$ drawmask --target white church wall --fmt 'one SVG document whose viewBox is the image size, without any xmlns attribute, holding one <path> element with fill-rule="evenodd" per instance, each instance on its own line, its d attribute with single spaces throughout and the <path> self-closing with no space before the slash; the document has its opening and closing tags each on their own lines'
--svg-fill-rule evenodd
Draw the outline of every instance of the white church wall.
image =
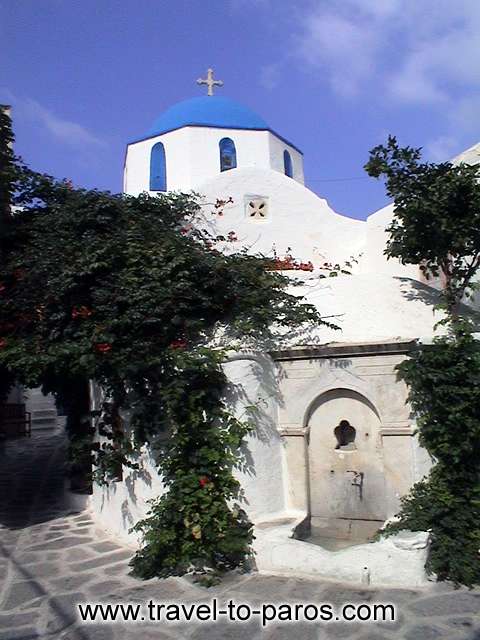
<svg viewBox="0 0 480 640">
<path fill-rule="evenodd" d="M 461 163 L 464 163 L 472 165 L 476 164 L 480 164 L 480 143 L 476 143 L 476 144 L 470 147 L 453 158 L 451 161 L 453 164 L 457 165 Z"/>
<path fill-rule="evenodd" d="M 90 498 L 90 505 L 93 511 L 93 516 L 98 523 L 118 539 L 128 544 L 137 545 L 139 538 L 138 534 L 129 531 L 131 527 L 146 516 L 149 509 L 148 501 L 162 495 L 164 488 L 161 478 L 157 472 L 155 463 L 149 452 L 144 449 L 142 454 L 137 461 L 140 465 L 140 469 L 136 470 L 123 466 L 123 480 L 116 482 L 111 482 L 106 486 L 100 486 L 94 483 L 92 496 Z"/>
<path fill-rule="evenodd" d="M 283 447 L 281 437 L 276 428 L 278 394 L 274 362 L 266 356 L 238 355 L 225 364 L 224 369 L 229 381 L 229 389 L 226 397 L 233 413 L 241 419 L 248 419 L 247 406 L 258 405 L 254 413 L 255 429 L 246 439 L 243 449 L 244 456 L 241 466 L 234 471 L 242 487 L 242 497 L 240 503 L 254 523 L 266 520 L 285 510 Z M 106 486 L 94 485 L 90 502 L 94 518 L 107 530 L 123 541 L 134 545 L 138 543 L 139 535 L 129 531 L 134 524 L 145 517 L 149 509 L 148 501 L 162 495 L 165 489 L 153 457 L 145 447 L 136 462 L 140 465 L 139 469 L 123 468 L 123 481 L 111 482 Z M 95 398 L 93 408 L 98 409 L 100 397 L 98 387 L 91 396 Z"/>
<path fill-rule="evenodd" d="M 143 192 L 149 192 L 150 181 L 150 159 L 152 147 L 158 142 L 162 142 L 165 149 L 167 185 L 168 190 L 185 189 L 189 190 L 192 179 L 192 169 L 189 151 L 190 145 L 190 128 L 183 128 L 168 133 L 129 144 L 127 148 L 125 162 L 125 174 L 124 193 L 136 196 Z M 157 192 L 150 192 L 153 196 Z"/>
<path fill-rule="evenodd" d="M 199 127 L 192 129 L 190 156 L 193 169 L 191 188 L 196 188 L 205 181 L 221 174 L 220 163 L 219 142 L 224 138 L 230 138 L 235 143 L 237 166 L 239 168 L 254 167 L 265 168 L 269 167 L 268 131 L 253 131 Z M 231 169 L 223 173 L 236 170 Z"/>
<path fill-rule="evenodd" d="M 326 261 L 341 262 L 353 255 L 358 255 L 363 249 L 366 227 L 365 222 L 344 217 L 335 213 L 325 201 L 296 181 L 276 171 L 250 168 L 227 171 L 197 187 L 207 203 L 215 202 L 216 198 L 227 199 L 230 195 L 234 200 L 224 208 L 222 217 L 217 217 L 211 230 L 226 236 L 232 229 L 238 237 L 238 242 L 225 246 L 225 250 L 238 250 L 242 247 L 249 247 L 250 253 L 261 253 L 272 256 L 272 249 L 275 244 L 278 255 L 283 256 L 289 247 L 296 259 L 320 266 Z M 263 198 L 268 204 L 268 214 L 263 218 L 250 216 L 249 203 L 254 198 Z M 211 211 L 212 207 L 206 206 L 205 211 Z"/>
<path fill-rule="evenodd" d="M 244 495 L 243 507 L 253 522 L 258 522 L 270 519 L 283 512 L 286 505 L 284 487 L 284 457 L 282 440 L 277 428 L 277 414 L 278 390 L 275 365 L 268 356 L 241 355 L 232 355 L 232 359 L 223 366 L 229 381 L 229 390 L 227 398 L 234 414 L 241 419 L 251 418 L 255 425 L 254 431 L 247 437 L 244 449 L 245 457 L 245 464 L 234 472 L 241 485 Z M 246 408 L 256 404 L 256 408 L 250 416 Z"/>
<path fill-rule="evenodd" d="M 363 274 L 381 274 L 393 276 L 399 278 L 412 278 L 434 289 L 442 289 L 444 285 L 443 279 L 441 275 L 427 279 L 417 265 L 402 265 L 398 258 L 387 259 L 384 253 L 389 236 L 386 229 L 393 219 L 393 203 L 368 217 L 366 224 L 366 239 L 364 252 L 359 264 L 359 271 Z M 471 298 L 464 297 L 464 303 L 475 309 L 480 311 L 480 292 L 474 292 Z M 467 158 L 471 156 L 475 157 L 480 154 L 480 145 L 476 145 L 465 153 Z M 480 282 L 480 274 L 476 274 L 473 281 Z"/>
<path fill-rule="evenodd" d="M 296 345 L 310 345 L 330 343 L 364 343 L 368 346 L 371 341 L 414 340 L 420 336 L 429 337 L 446 332 L 442 326 L 434 327 L 445 316 L 443 312 L 432 309 L 439 299 L 439 292 L 411 278 L 370 274 L 344 275 L 332 278 L 318 279 L 314 275 L 301 286 L 291 287 L 290 292 L 296 295 L 304 296 L 306 302 L 314 305 L 321 315 L 337 326 L 337 330 L 324 325 L 315 326 L 298 335 L 285 335 L 285 344 Z"/>
<path fill-rule="evenodd" d="M 389 235 L 386 231 L 387 226 L 391 223 L 393 216 L 393 204 L 390 204 L 368 217 L 366 223 L 366 238 L 365 247 L 360 264 L 361 273 L 375 273 L 401 277 L 409 277 L 417 280 L 421 280 L 421 273 L 417 265 L 402 265 L 397 258 L 387 259 L 384 253 Z"/>
<path fill-rule="evenodd" d="M 120 540 L 133 546 L 137 546 L 139 538 L 138 534 L 130 532 L 130 528 L 140 520 L 145 517 L 149 509 L 148 501 L 157 497 L 164 492 L 164 486 L 161 478 L 157 473 L 155 461 L 148 449 L 143 448 L 139 457 L 134 461 L 139 464 L 138 470 L 122 466 L 122 479 L 116 482 L 111 480 L 106 486 L 93 482 L 93 491 L 89 501 L 93 518 L 104 528 Z M 92 381 L 90 387 L 91 411 L 99 412 L 105 397 L 102 388 Z M 123 415 L 126 432 L 128 432 L 128 415 Z M 98 436 L 98 440 L 102 441 L 102 437 Z"/>
<path fill-rule="evenodd" d="M 284 174 L 283 153 L 286 148 L 291 154 L 294 167 L 294 179 L 303 183 L 303 159 L 301 154 L 268 131 L 239 130 L 201 127 L 183 127 L 183 128 L 128 145 L 126 154 L 124 191 L 132 196 L 149 190 L 150 168 L 150 155 L 152 147 L 158 142 L 162 142 L 165 149 L 167 184 L 167 190 L 189 191 L 197 188 L 200 184 L 221 174 L 220 165 L 219 143 L 222 138 L 231 138 L 235 143 L 238 168 L 247 168 L 274 169 Z"/>
<path fill-rule="evenodd" d="M 299 151 L 275 135 L 269 132 L 270 160 L 270 168 L 284 174 L 284 151 L 288 151 L 291 157 L 293 172 L 293 179 L 304 185 L 304 179 L 303 156 Z"/>
</svg>

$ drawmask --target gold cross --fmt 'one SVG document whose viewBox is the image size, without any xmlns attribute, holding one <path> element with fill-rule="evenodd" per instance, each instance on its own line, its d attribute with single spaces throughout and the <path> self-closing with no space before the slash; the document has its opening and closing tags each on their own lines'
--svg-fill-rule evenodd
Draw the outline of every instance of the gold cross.
<svg viewBox="0 0 480 640">
<path fill-rule="evenodd" d="M 199 78 L 196 83 L 200 85 L 206 84 L 208 88 L 207 95 L 212 96 L 214 95 L 213 90 L 214 86 L 223 86 L 223 81 L 219 80 L 213 80 L 213 69 L 209 68 L 207 71 L 207 79 L 203 79 Z"/>
</svg>

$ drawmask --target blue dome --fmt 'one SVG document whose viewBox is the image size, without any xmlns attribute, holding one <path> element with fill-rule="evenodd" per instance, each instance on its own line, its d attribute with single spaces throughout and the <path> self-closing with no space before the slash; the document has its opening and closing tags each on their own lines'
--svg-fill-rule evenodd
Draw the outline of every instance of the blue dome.
<svg viewBox="0 0 480 640">
<path fill-rule="evenodd" d="M 147 135 L 156 136 L 186 126 L 197 126 L 234 129 L 269 130 L 268 124 L 262 118 L 245 106 L 231 99 L 220 96 L 200 96 L 180 102 L 167 109 L 154 123 Z"/>
</svg>

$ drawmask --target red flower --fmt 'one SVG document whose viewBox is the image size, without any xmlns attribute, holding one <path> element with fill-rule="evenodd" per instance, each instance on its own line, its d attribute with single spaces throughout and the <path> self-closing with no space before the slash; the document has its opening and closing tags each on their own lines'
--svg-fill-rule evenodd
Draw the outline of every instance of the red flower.
<svg viewBox="0 0 480 640">
<path fill-rule="evenodd" d="M 199 479 L 199 483 L 202 488 L 209 483 L 209 479 L 208 478 L 204 476 Z"/>
<path fill-rule="evenodd" d="M 112 349 L 112 345 L 108 343 L 97 343 L 95 346 L 95 348 L 98 352 L 102 353 L 106 353 L 110 351 Z"/>
<path fill-rule="evenodd" d="M 185 340 L 181 339 L 178 339 L 169 344 L 172 349 L 181 349 L 186 347 L 187 346 L 187 342 Z"/>
<path fill-rule="evenodd" d="M 88 316 L 92 315 L 92 311 L 85 306 L 83 305 L 81 306 L 77 306 L 73 307 L 72 311 L 71 316 L 74 319 L 78 317 L 85 318 L 90 317 Z"/>
<path fill-rule="evenodd" d="M 0 349 L 4 348 L 7 344 L 7 342 L 4 338 L 0 338 Z"/>
</svg>

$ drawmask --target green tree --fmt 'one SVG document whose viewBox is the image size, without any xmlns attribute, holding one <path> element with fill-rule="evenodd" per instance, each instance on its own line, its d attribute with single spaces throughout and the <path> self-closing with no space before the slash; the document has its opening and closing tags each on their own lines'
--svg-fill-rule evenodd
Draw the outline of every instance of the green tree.
<svg viewBox="0 0 480 640">
<path fill-rule="evenodd" d="M 277 327 L 298 327 L 306 322 L 322 322 L 315 309 L 285 290 L 289 281 L 280 274 L 266 270 L 267 260 L 242 253 L 228 255 L 216 250 L 216 240 L 200 227 L 203 213 L 194 195 L 177 194 L 133 197 L 73 188 L 71 184 L 31 171 L 16 161 L 17 179 L 11 201 L 22 211 L 10 223 L 7 241 L 2 243 L 0 327 L 0 362 L 16 380 L 27 386 L 41 385 L 63 398 L 87 380 L 95 380 L 106 396 L 95 420 L 104 441 L 92 445 L 87 438 L 81 454 L 92 456 L 98 482 L 118 477 L 122 465 L 137 466 L 139 449 L 145 444 L 157 444 L 156 459 L 167 491 L 152 504 L 151 513 L 137 527 L 144 535 L 144 545 L 132 563 L 136 574 L 143 576 L 179 574 L 194 568 L 218 571 L 241 565 L 248 556 L 253 529 L 238 501 L 240 488 L 231 471 L 240 460 L 240 444 L 251 425 L 236 420 L 229 412 L 223 397 L 226 381 L 222 366 L 224 350 L 248 341 L 271 340 Z M 123 417 L 128 410 L 129 428 L 125 428 Z"/>
<path fill-rule="evenodd" d="M 14 136 L 13 134 L 9 112 L 9 107 L 6 105 L 0 105 L 0 261 L 2 260 L 3 248 L 8 241 L 8 230 L 9 224 L 12 219 L 11 200 L 16 177 L 16 164 L 13 149 Z M 5 402 L 14 383 L 14 381 L 7 368 L 0 365 L 0 403 Z"/>
<path fill-rule="evenodd" d="M 5 105 L 0 105 L 0 226 L 0 232 L 5 224 L 11 219 L 11 199 L 15 177 L 15 160 L 12 147 L 14 141 L 14 137 L 11 125 L 11 120 L 9 114 L 9 107 Z"/>
<path fill-rule="evenodd" d="M 475 275 L 480 265 L 480 173 L 478 165 L 444 163 L 438 164 L 421 162 L 421 150 L 408 147 L 400 148 L 395 138 L 390 135 L 386 146 L 379 145 L 370 152 L 370 158 L 365 167 L 368 174 L 373 177 L 385 177 L 387 195 L 394 200 L 394 217 L 387 230 L 390 236 L 387 245 L 386 256 L 398 258 L 404 264 L 418 264 L 428 278 L 441 274 L 445 276 L 444 302 L 450 316 L 456 314 L 463 296 L 471 293 Z"/>
<path fill-rule="evenodd" d="M 403 264 L 418 264 L 427 277 L 443 275 L 442 307 L 446 313 L 446 335 L 435 339 L 432 345 L 421 345 L 398 368 L 399 376 L 409 385 L 409 400 L 416 417 L 420 443 L 427 449 L 435 463 L 428 477 L 417 483 L 403 500 L 398 522 L 388 528 L 389 534 L 403 528 L 432 531 L 432 543 L 428 567 L 441 580 L 450 579 L 456 583 L 472 586 L 480 582 L 480 347 L 472 332 L 475 326 L 474 314 L 465 315 L 461 302 L 476 290 L 475 276 L 480 265 L 480 199 L 479 170 L 478 166 L 422 163 L 420 149 L 398 147 L 395 137 L 389 137 L 387 145 L 373 148 L 365 170 L 372 176 L 385 178 L 388 195 L 394 199 L 394 217 L 387 230 L 390 235 L 386 250 L 387 257 L 399 258 Z"/>
</svg>

